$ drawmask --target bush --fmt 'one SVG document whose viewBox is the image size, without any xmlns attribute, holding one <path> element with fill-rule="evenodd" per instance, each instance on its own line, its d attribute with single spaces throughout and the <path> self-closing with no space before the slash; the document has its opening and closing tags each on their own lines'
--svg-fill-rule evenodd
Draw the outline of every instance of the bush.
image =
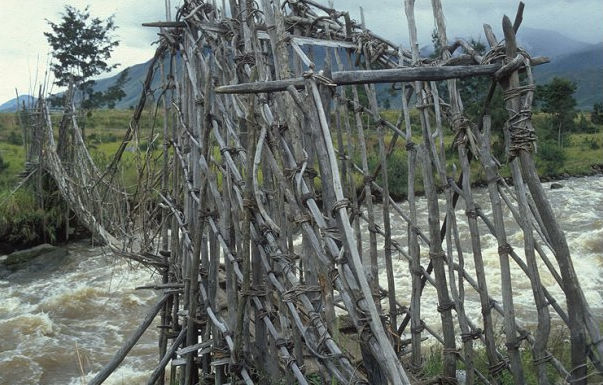
<svg viewBox="0 0 603 385">
<path fill-rule="evenodd" d="M 540 175 L 555 175 L 560 173 L 566 160 L 566 154 L 563 148 L 560 147 L 555 143 L 551 141 L 544 141 L 539 144 L 537 153 L 536 154 L 536 162 Z"/>
<path fill-rule="evenodd" d="M 575 127 L 575 131 L 579 133 L 595 133 L 599 132 L 599 129 L 593 124 L 587 120 L 584 114 L 580 114 L 580 118 L 578 120 Z"/>
<path fill-rule="evenodd" d="M 22 136 L 18 134 L 14 131 L 11 131 L 7 137 L 7 142 L 14 145 L 23 145 L 23 140 Z"/>
<path fill-rule="evenodd" d="M 391 195 L 395 197 L 407 196 L 408 163 L 407 156 L 404 150 L 395 150 L 390 156 L 387 163 L 389 190 Z M 374 170 L 380 162 L 380 156 L 377 150 L 369 154 L 368 163 L 369 161 L 369 169 Z M 381 173 L 377 179 L 377 183 L 383 187 L 383 179 Z"/>
<path fill-rule="evenodd" d="M 4 161 L 4 160 L 1 154 L 0 155 L 0 173 L 1 173 L 9 167 L 9 163 Z"/>
<path fill-rule="evenodd" d="M 0 198 L 4 203 L 0 206 L 0 242 L 17 246 L 25 246 L 30 244 L 39 243 L 42 237 L 40 231 L 44 222 L 44 212 L 38 208 L 35 199 L 34 194 L 27 190 L 20 190 L 9 196 L 3 194 Z"/>
<path fill-rule="evenodd" d="M 110 143 L 118 141 L 118 139 L 116 135 L 110 132 L 105 132 L 101 133 L 92 133 L 88 135 L 87 139 L 89 143 L 97 144 L 104 143 Z"/>
<path fill-rule="evenodd" d="M 39 207 L 35 193 L 27 187 L 23 187 L 12 194 L 8 190 L 0 193 L 0 238 L 0 245 L 5 245 L 12 249 L 19 249 L 32 246 L 44 242 L 55 243 L 59 240 L 63 240 L 65 236 L 65 205 L 60 199 L 55 185 L 55 191 L 44 198 L 44 210 Z"/>
<path fill-rule="evenodd" d="M 597 141 L 596 138 L 592 138 L 584 137 L 580 147 L 584 150 L 590 149 L 591 150 L 596 150 L 600 148 L 600 146 Z"/>
<path fill-rule="evenodd" d="M 603 124 L 603 103 L 597 103 L 593 105 L 593 110 L 591 114 L 591 119 L 592 123 L 599 124 Z"/>
<path fill-rule="evenodd" d="M 157 149 L 157 145 L 155 141 L 150 142 L 150 143 L 146 141 L 142 141 L 138 146 L 140 151 L 145 151 L 150 150 L 148 151 L 153 151 Z"/>
</svg>

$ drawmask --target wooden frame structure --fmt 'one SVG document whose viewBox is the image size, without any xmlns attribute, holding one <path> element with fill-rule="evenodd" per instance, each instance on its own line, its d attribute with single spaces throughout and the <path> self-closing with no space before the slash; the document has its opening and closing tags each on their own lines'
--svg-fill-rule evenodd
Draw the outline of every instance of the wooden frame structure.
<svg viewBox="0 0 603 385">
<path fill-rule="evenodd" d="M 529 348 L 541 384 L 552 384 L 550 368 L 567 383 L 581 384 L 602 367 L 603 348 L 598 321 L 590 311 L 573 268 L 568 246 L 538 179 L 532 154 L 536 139 L 530 120 L 534 87 L 530 67 L 546 62 L 547 58 L 534 58 L 516 45 L 515 35 L 522 21 L 523 3 L 514 21 L 503 17 L 504 41 L 497 40 L 488 24 L 484 26 L 490 49 L 481 57 L 464 40 L 449 44 L 440 0 L 431 0 L 442 54 L 434 60 L 419 57 L 413 0 L 405 0 L 410 51 L 379 37 L 345 13 L 309 0 L 229 1 L 230 19 L 214 3 L 186 0 L 173 20 L 168 9 L 166 21 L 145 24 L 159 29 L 160 43 L 124 143 L 105 172 L 96 169 L 84 145 L 75 119 L 70 122 L 77 161 L 67 167 L 57 152 L 46 107 L 40 98 L 40 120 L 49 129 L 41 162 L 81 220 L 119 254 L 156 267 L 164 281 L 147 287 L 164 293 L 136 332 L 89 384 L 101 384 L 119 364 L 157 314 L 161 314 L 160 361 L 147 384 L 165 384 L 164 368 L 171 361 L 170 384 L 267 383 L 284 375 L 287 381 L 308 384 L 308 372 L 342 384 L 408 384 L 416 382 L 423 364 L 425 334 L 443 345 L 442 370 L 437 383 L 457 383 L 458 363 L 463 362 L 467 383 L 499 384 L 509 374 L 517 384 L 526 383 L 519 348 Z M 128 143 L 135 137 L 152 79 L 159 69 L 164 83 L 157 105 L 164 109 L 162 157 L 144 156 L 136 204 L 130 206 L 112 176 Z M 487 75 L 493 80 L 480 122 L 471 122 L 465 115 L 455 79 Z M 520 269 L 531 284 L 538 316 L 536 329 L 529 331 L 515 318 L 511 269 Z M 485 229 L 497 239 L 502 287 L 502 303 L 489 294 L 481 247 Z M 408 210 L 390 197 L 388 175 L 394 148 L 407 149 Z M 571 335 L 571 367 L 567 367 L 547 350 L 552 313 L 556 313 Z M 398 125 L 386 121 L 380 114 L 375 83 L 400 83 L 401 113 Z M 469 163 L 478 161 L 487 176 L 490 210 L 483 210 L 474 203 Z M 514 185 L 509 187 L 498 173 L 499 164 L 492 154 L 491 132 L 503 131 Z M 495 87 L 502 87 L 509 118 L 504 127 L 492 127 L 488 112 Z M 436 287 L 440 325 L 427 324 L 422 318 L 422 293 L 426 284 Z M 394 253 L 407 260 L 412 281 L 410 294 L 395 288 Z M 443 137 L 445 124 L 455 132 L 459 171 L 447 168 Z M 563 290 L 566 306 L 556 301 L 539 278 L 542 262 Z M 504 228 L 507 209 L 523 230 L 523 244 L 511 245 Z M 478 292 L 482 317 L 474 320 L 465 313 L 465 290 Z M 405 243 L 392 236 L 391 216 L 408 223 Z M 461 247 L 457 225 L 466 214 L 471 248 Z M 474 360 L 477 347 L 486 349 L 489 372 L 477 371 Z M 497 312 L 504 320 L 504 346 L 496 343 L 493 319 Z M 417 211 L 415 192 L 421 179 L 428 212 Z M 419 110 L 421 140 L 413 130 L 409 112 L 413 104 Z M 338 324 L 346 318 L 356 337 L 342 337 Z M 371 168 L 369 141 L 378 143 L 376 168 Z M 418 218 L 428 216 L 428 228 L 420 228 Z M 474 272 L 464 267 L 467 258 L 473 259 Z M 387 282 L 378 280 L 384 270 Z"/>
</svg>

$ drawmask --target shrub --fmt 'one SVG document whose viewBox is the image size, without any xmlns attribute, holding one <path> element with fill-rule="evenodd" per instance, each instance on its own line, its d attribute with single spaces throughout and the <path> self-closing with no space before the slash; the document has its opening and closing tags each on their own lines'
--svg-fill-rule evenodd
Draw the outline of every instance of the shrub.
<svg viewBox="0 0 603 385">
<path fill-rule="evenodd" d="M 564 150 L 555 143 L 551 141 L 542 141 L 538 147 L 538 151 L 536 155 L 536 161 L 539 171 L 543 175 L 554 175 L 560 173 L 566 159 L 566 154 Z"/>
<path fill-rule="evenodd" d="M 5 161 L 4 160 L 1 154 L 0 155 L 0 173 L 1 173 L 6 169 L 9 167 L 9 163 Z"/>
<path fill-rule="evenodd" d="M 584 149 L 596 150 L 600 148 L 600 146 L 595 138 L 584 137 L 580 147 Z"/>
<path fill-rule="evenodd" d="M 9 244 L 19 244 L 26 245 L 30 243 L 35 242 L 38 237 L 38 229 L 43 221 L 44 213 L 37 208 L 34 195 L 30 192 L 26 190 L 19 190 L 10 196 L 6 195 L 0 196 L 3 203 L 0 207 L 0 240 Z"/>
<path fill-rule="evenodd" d="M 24 187 L 11 194 L 8 190 L 0 194 L 0 239 L 0 244 L 9 245 L 13 248 L 18 249 L 31 246 L 43 242 L 55 243 L 58 239 L 63 239 L 65 213 L 66 207 L 60 200 L 56 191 L 46 196 L 44 200 L 44 210 L 39 207 L 35 193 L 26 187 Z"/>
<path fill-rule="evenodd" d="M 7 142 L 14 145 L 23 145 L 23 140 L 22 136 L 18 134 L 14 131 L 11 131 L 7 137 Z"/>
<path fill-rule="evenodd" d="M 387 163 L 389 188 L 390 194 L 396 197 L 406 196 L 407 192 L 407 184 L 408 173 L 407 156 L 405 152 L 401 150 L 395 150 L 390 156 Z M 380 162 L 380 154 L 376 151 L 370 153 L 368 158 L 369 168 L 370 170 L 374 170 Z M 377 179 L 377 183 L 383 186 L 383 179 L 381 173 Z"/>
<path fill-rule="evenodd" d="M 579 133 L 595 133 L 599 132 L 599 129 L 593 124 L 587 120 L 584 114 L 580 114 L 580 118 L 579 118 L 577 123 L 576 124 L 575 131 Z"/>
<path fill-rule="evenodd" d="M 100 140 L 105 143 L 114 142 L 118 141 L 118 137 L 114 134 L 110 132 L 106 132 L 108 133 L 104 133 L 100 136 Z"/>
<path fill-rule="evenodd" d="M 155 141 L 150 142 L 150 143 L 146 141 L 142 141 L 138 146 L 140 151 L 145 151 L 150 150 L 148 151 L 153 151 L 157 149 L 157 145 Z"/>
<path fill-rule="evenodd" d="M 603 103 L 597 103 L 593 105 L 593 110 L 591 114 L 591 121 L 596 124 L 603 124 Z"/>
<path fill-rule="evenodd" d="M 118 139 L 116 135 L 110 132 L 104 132 L 100 133 L 92 133 L 88 135 L 87 140 L 91 143 L 98 144 L 103 143 L 107 143 L 116 142 Z"/>
</svg>

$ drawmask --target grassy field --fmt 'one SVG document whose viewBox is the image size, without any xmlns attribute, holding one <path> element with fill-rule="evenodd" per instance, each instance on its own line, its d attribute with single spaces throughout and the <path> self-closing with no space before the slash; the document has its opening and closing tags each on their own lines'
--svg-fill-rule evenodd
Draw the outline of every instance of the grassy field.
<svg viewBox="0 0 603 385">
<path fill-rule="evenodd" d="M 598 126 L 598 132 L 570 134 L 568 144 L 562 151 L 565 158 L 563 162 L 557 158 L 555 152 L 550 155 L 550 145 L 538 142 L 540 147 L 536 155 L 536 159 L 540 174 L 543 178 L 553 178 L 568 175 L 587 175 L 593 173 L 593 166 L 603 164 L 603 127 Z M 90 151 L 100 168 L 107 164 L 119 146 L 128 126 L 133 111 L 127 110 L 103 110 L 91 112 L 85 119 L 83 125 Z M 0 191 L 8 189 L 18 181 L 19 174 L 23 170 L 24 158 L 21 135 L 16 113 L 0 113 L 0 155 L 9 166 L 0 172 Z M 161 116 L 152 117 L 148 112 L 141 121 L 140 138 L 131 142 L 123 156 L 121 178 L 128 186 L 136 182 L 136 157 L 141 155 L 135 149 L 147 150 L 152 131 L 157 148 L 161 146 Z M 389 171 L 390 189 L 395 196 L 404 197 L 406 193 L 407 157 L 403 138 L 400 138 L 389 163 Z M 377 137 L 370 127 L 366 133 L 369 165 L 373 168 L 379 163 Z M 447 167 L 450 171 L 454 165 L 458 165 L 458 156 L 456 150 L 452 148 L 453 135 L 448 128 L 444 126 Z M 416 134 L 413 139 L 418 143 L 422 142 L 418 112 L 414 109 L 411 113 L 411 123 Z M 484 172 L 476 161 L 472 163 L 472 180 L 477 183 L 484 182 Z M 382 112 L 383 117 L 394 124 L 398 119 L 399 111 L 387 110 Z M 541 125 L 546 116 L 542 114 L 536 114 L 533 119 L 535 126 Z M 499 159 L 503 165 L 501 172 L 503 176 L 510 176 L 505 159 Z M 352 156 L 356 164 L 361 164 L 360 155 L 357 153 Z M 388 133 L 385 138 L 386 146 L 391 141 L 392 135 Z M 361 175 L 356 172 L 355 177 L 358 184 L 361 184 Z M 58 121 L 60 116 L 53 116 L 53 120 Z M 416 185 L 421 186 L 420 175 Z"/>
<path fill-rule="evenodd" d="M 61 238 L 55 231 L 65 227 L 61 220 L 65 215 L 56 214 L 65 210 L 57 193 L 46 197 L 45 210 L 41 210 L 37 200 L 29 188 L 23 187 L 15 194 L 11 194 L 23 176 L 25 158 L 22 136 L 17 114 L 0 114 L 0 243 L 10 243 L 20 248 L 47 241 Z M 566 138 L 566 147 L 562 150 L 555 144 L 540 138 L 536 161 L 541 176 L 544 180 L 575 175 L 588 175 L 594 172 L 593 166 L 602 167 L 603 161 L 603 127 L 591 126 L 590 133 L 575 133 Z M 161 167 L 162 127 L 162 117 L 146 112 L 141 120 L 139 134 L 128 145 L 122 157 L 115 179 L 129 192 L 136 191 L 139 172 L 156 172 Z M 132 110 L 104 110 L 93 111 L 81 120 L 90 153 L 100 170 L 104 170 L 120 145 L 130 121 Z M 403 200 L 407 193 L 407 154 L 403 137 L 399 138 L 388 164 L 390 194 L 396 199 Z M 365 129 L 369 166 L 372 171 L 380 163 L 376 131 L 371 126 Z M 458 171 L 458 155 L 452 144 L 453 136 L 449 129 L 444 127 L 447 167 L 450 173 L 456 164 Z M 471 163 L 471 180 L 476 184 L 485 184 L 485 174 L 478 161 Z M 496 137 L 494 146 L 502 165 L 500 172 L 505 177 L 510 176 L 500 139 Z M 415 135 L 414 143 L 422 143 L 418 111 L 411 111 L 411 121 Z M 397 123 L 399 111 L 382 111 L 383 117 L 393 123 Z M 548 117 L 543 114 L 535 114 L 533 120 L 536 127 L 542 126 Z M 418 195 L 422 192 L 421 173 L 418 169 L 415 185 Z M 353 176 L 357 186 L 362 186 L 362 175 L 354 171 Z M 358 166 L 362 163 L 360 155 L 357 150 L 351 157 Z M 213 152 L 214 159 L 220 163 L 220 152 L 216 145 Z M 144 158 L 148 147 L 154 147 L 147 162 Z M 385 138 L 386 146 L 392 141 L 392 133 L 387 133 Z M 316 191 L 321 191 L 320 178 L 315 178 Z M 60 116 L 51 116 L 57 127 Z M 218 184 L 222 181 L 219 173 Z"/>
<path fill-rule="evenodd" d="M 17 114 L 0 113 L 0 241 L 7 232 L 15 239 L 21 237 L 35 243 L 35 236 L 42 222 L 49 228 L 47 236 L 51 237 L 53 219 L 52 210 L 40 211 L 27 188 L 22 188 L 16 195 L 10 195 L 20 180 L 24 167 L 25 155 L 22 136 Z M 600 168 L 603 163 L 603 127 L 590 125 L 589 133 L 574 133 L 565 138 L 566 145 L 562 150 L 553 142 L 540 140 L 536 160 L 540 175 L 545 179 L 592 174 L 595 166 Z M 146 172 L 150 166 L 156 171 L 161 164 L 162 130 L 162 116 L 155 116 L 146 111 L 141 120 L 139 134 L 128 145 L 122 157 L 116 179 L 130 192 L 136 191 L 138 175 L 143 166 Z M 103 170 L 109 163 L 120 145 L 129 124 L 132 110 L 102 110 L 93 111 L 81 119 L 80 125 L 84 130 L 88 148 L 99 169 Z M 389 185 L 392 196 L 397 199 L 405 199 L 407 192 L 407 153 L 404 146 L 404 138 L 399 138 L 388 164 Z M 374 128 L 370 126 L 365 129 L 369 167 L 373 170 L 379 163 L 378 140 Z M 448 170 L 459 169 L 457 151 L 452 147 L 453 135 L 448 128 L 443 128 Z M 508 178 L 509 172 L 502 150 L 501 139 L 495 137 L 495 149 L 502 164 L 501 174 Z M 418 111 L 412 110 L 411 115 L 415 143 L 422 143 Z M 478 162 L 473 162 L 471 180 L 476 184 L 483 184 L 485 180 L 484 172 Z M 398 119 L 399 111 L 386 110 L 382 112 L 383 117 L 394 124 Z M 536 127 L 542 126 L 548 117 L 543 114 L 535 114 L 533 120 Z M 415 184 L 419 195 L 422 189 L 421 172 L 418 170 Z M 353 176 L 358 187 L 362 185 L 362 174 L 354 172 Z M 357 150 L 351 157 L 358 166 L 362 163 L 360 155 Z M 212 151 L 216 161 L 220 162 L 220 153 L 217 147 Z M 385 138 L 386 146 L 392 141 L 392 133 L 387 133 Z M 149 147 L 153 148 L 147 163 L 144 158 Z M 57 127 L 60 116 L 55 114 L 52 118 Z M 320 178 L 315 179 L 317 191 L 320 191 Z M 61 223 L 54 223 L 54 227 L 61 228 Z M 222 180 L 218 175 L 218 184 Z"/>
</svg>

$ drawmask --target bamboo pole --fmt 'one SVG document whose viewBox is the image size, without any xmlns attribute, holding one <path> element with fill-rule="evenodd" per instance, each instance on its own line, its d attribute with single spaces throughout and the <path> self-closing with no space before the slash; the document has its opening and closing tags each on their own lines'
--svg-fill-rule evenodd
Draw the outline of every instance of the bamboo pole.
<svg viewBox="0 0 603 385">
<path fill-rule="evenodd" d="M 169 349 L 165 351 L 159 363 L 152 373 L 147 382 L 147 385 L 153 385 L 157 383 L 156 381 L 161 381 L 161 379 L 165 370 L 165 367 L 172 358 L 176 351 L 180 345 L 184 340 L 186 332 L 186 329 L 182 329 L 174 341 Z"/>
</svg>

